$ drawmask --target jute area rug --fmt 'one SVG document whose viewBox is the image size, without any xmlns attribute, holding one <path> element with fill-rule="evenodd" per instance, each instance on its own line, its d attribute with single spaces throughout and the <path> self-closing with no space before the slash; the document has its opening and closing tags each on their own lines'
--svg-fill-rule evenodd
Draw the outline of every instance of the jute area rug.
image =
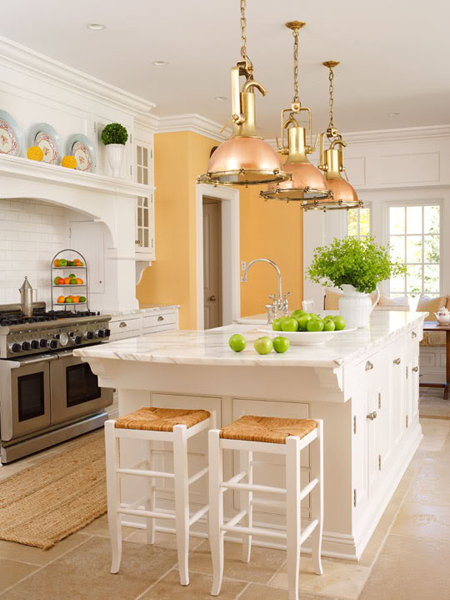
<svg viewBox="0 0 450 600">
<path fill-rule="evenodd" d="M 0 483 L 0 539 L 37 547 L 46 550 L 52 547 L 61 540 L 83 528 L 107 511 L 104 439 L 99 437 L 77 446 L 39 464 L 28 468 Z"/>
</svg>

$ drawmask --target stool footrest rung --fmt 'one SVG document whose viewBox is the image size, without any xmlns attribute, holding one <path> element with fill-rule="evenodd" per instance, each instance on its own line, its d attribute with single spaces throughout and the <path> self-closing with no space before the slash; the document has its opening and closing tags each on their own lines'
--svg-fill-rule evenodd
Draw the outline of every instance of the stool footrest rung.
<svg viewBox="0 0 450 600">
<path fill-rule="evenodd" d="M 209 469 L 208 467 L 204 467 L 206 468 L 200 470 L 189 478 L 188 481 L 188 486 L 192 485 L 194 483 L 200 479 L 208 473 Z"/>
<path fill-rule="evenodd" d="M 153 511 L 150 511 L 142 509 L 137 509 L 121 508 L 117 510 L 118 513 L 123 514 L 135 516 L 139 516 L 148 518 L 152 518 L 165 519 L 175 520 L 176 516 L 174 513 Z"/>
<path fill-rule="evenodd" d="M 286 495 L 286 489 L 270 486 L 252 484 L 238 483 L 230 483 L 231 479 L 230 481 L 221 483 L 221 487 L 227 489 L 233 489 L 242 491 L 257 492 L 271 493 L 278 494 L 282 494 Z"/>
<path fill-rule="evenodd" d="M 206 505 L 203 507 L 191 516 L 189 520 L 189 526 L 193 525 L 195 523 L 203 517 L 209 510 L 209 505 Z"/>
<path fill-rule="evenodd" d="M 132 469 L 120 468 L 116 469 L 116 473 L 120 475 L 132 475 L 150 477 L 161 478 L 174 479 L 174 473 L 169 473 L 158 471 L 139 469 Z"/>
<path fill-rule="evenodd" d="M 307 495 L 311 493 L 311 492 L 316 486 L 319 482 L 320 481 L 316 478 L 315 478 L 300 491 L 300 494 L 299 501 L 303 500 Z"/>
<path fill-rule="evenodd" d="M 304 530 L 301 534 L 300 543 L 301 546 L 312 533 L 317 526 L 318 524 L 318 520 L 316 519 L 310 523 Z"/>
<path fill-rule="evenodd" d="M 282 509 L 282 510 L 286 511 L 286 502 L 280 501 L 275 501 L 263 499 L 252 499 L 249 503 L 253 506 L 269 507 Z"/>
<path fill-rule="evenodd" d="M 229 520 L 226 525 L 229 527 L 233 527 L 239 523 L 248 513 L 248 511 L 247 510 L 243 510 Z"/>
<path fill-rule="evenodd" d="M 251 527 L 235 526 L 226 524 L 221 527 L 221 531 L 229 532 L 233 532 L 243 534 L 261 536 L 277 538 L 286 539 L 286 534 L 285 532 L 255 527 Z"/>
</svg>

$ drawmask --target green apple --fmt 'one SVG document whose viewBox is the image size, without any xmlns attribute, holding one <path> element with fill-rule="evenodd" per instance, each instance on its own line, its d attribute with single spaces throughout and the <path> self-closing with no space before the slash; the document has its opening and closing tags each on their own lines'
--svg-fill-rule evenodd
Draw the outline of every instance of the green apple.
<svg viewBox="0 0 450 600">
<path fill-rule="evenodd" d="M 235 352 L 239 352 L 243 351 L 246 347 L 247 343 L 245 338 L 240 334 L 235 334 L 230 337 L 228 342 L 231 349 Z"/>
<path fill-rule="evenodd" d="M 337 315 L 333 317 L 333 322 L 334 320 L 336 330 L 341 330 L 345 329 L 346 323 L 344 318 L 340 315 Z"/>
<path fill-rule="evenodd" d="M 320 319 L 310 319 L 307 324 L 307 331 L 310 332 L 320 332 L 324 330 L 324 323 L 325 322 Z"/>
<path fill-rule="evenodd" d="M 297 319 L 303 315 L 306 314 L 305 311 L 301 310 L 302 309 L 298 309 L 294 311 L 293 311 L 291 315 L 291 318 L 293 318 Z"/>
<path fill-rule="evenodd" d="M 273 339 L 273 347 L 276 353 L 283 353 L 287 351 L 288 350 L 290 346 L 290 342 L 288 338 L 279 336 Z"/>
<path fill-rule="evenodd" d="M 283 318 L 276 318 L 272 323 L 272 330 L 276 331 L 280 331 L 282 330 L 282 326 Z"/>
<path fill-rule="evenodd" d="M 301 331 L 306 331 L 307 329 L 307 323 L 311 320 L 311 316 L 308 312 L 297 319 L 297 320 L 300 332 Z"/>
<path fill-rule="evenodd" d="M 254 347 L 257 353 L 261 355 L 266 355 L 270 353 L 272 351 L 273 347 L 272 339 L 268 336 L 264 336 L 259 338 L 255 340 L 254 345 Z"/>
<path fill-rule="evenodd" d="M 325 319 L 324 322 L 324 331 L 329 332 L 334 331 L 336 327 L 334 322 L 333 319 Z"/>
<path fill-rule="evenodd" d="M 293 318 L 285 318 L 281 324 L 281 327 L 282 331 L 292 332 L 296 332 L 299 328 L 299 325 L 297 320 Z"/>
<path fill-rule="evenodd" d="M 66 267 L 67 265 L 67 260 L 65 259 L 60 259 L 58 265 L 60 267 Z"/>
</svg>

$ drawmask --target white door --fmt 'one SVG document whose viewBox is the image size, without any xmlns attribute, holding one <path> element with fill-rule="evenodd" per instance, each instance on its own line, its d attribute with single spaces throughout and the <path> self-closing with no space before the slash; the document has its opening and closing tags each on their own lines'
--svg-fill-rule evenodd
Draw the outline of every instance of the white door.
<svg viewBox="0 0 450 600">
<path fill-rule="evenodd" d="M 204 328 L 207 329 L 222 326 L 222 297 L 221 299 L 222 263 L 221 216 L 221 204 L 220 200 L 211 198 L 204 198 L 203 203 L 203 250 L 204 292 Z"/>
</svg>

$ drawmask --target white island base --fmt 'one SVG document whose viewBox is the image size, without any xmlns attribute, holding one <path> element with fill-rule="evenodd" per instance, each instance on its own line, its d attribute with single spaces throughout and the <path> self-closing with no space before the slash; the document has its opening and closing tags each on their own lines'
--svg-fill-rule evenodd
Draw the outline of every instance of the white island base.
<svg viewBox="0 0 450 600">
<path fill-rule="evenodd" d="M 282 417 L 319 418 L 324 420 L 324 477 L 325 511 L 323 550 L 325 556 L 359 559 L 406 469 L 422 439 L 418 410 L 419 386 L 418 360 L 424 313 L 373 312 L 370 328 L 341 335 L 323 346 L 292 346 L 286 354 L 258 356 L 253 349 L 253 340 L 260 335 L 253 326 L 235 325 L 208 331 L 175 331 L 119 341 L 76 351 L 99 377 L 100 385 L 119 389 L 119 414 L 126 414 L 144 406 L 197 408 L 216 411 L 219 426 L 227 424 L 244 414 Z M 281 457 L 255 454 L 254 461 L 263 460 L 265 464 L 255 465 L 255 482 L 284 486 Z M 254 524 L 285 528 L 285 515 L 262 504 L 255 507 Z M 123 502 L 138 505 L 145 494 L 144 478 L 130 477 L 125 481 Z M 189 448 L 190 474 L 206 465 L 206 436 L 192 442 Z M 207 483 L 204 478 L 191 487 L 191 513 L 207 502 Z M 229 336 L 236 332 L 244 333 L 248 341 L 247 349 L 239 354 L 232 353 L 227 344 Z M 146 448 L 134 441 L 133 448 L 124 448 L 128 468 L 146 457 Z M 229 518 L 239 511 L 239 493 L 226 492 L 225 516 Z M 157 467 L 172 470 L 172 457 L 170 448 L 157 447 Z M 168 508 L 173 506 L 170 494 L 162 486 L 158 492 L 157 505 Z M 302 456 L 302 486 L 309 481 L 309 456 L 306 450 Z M 239 472 L 239 467 L 228 455 L 225 460 L 225 477 Z M 309 521 L 309 506 L 306 498 L 302 505 L 302 525 L 306 527 Z M 268 538 L 259 540 L 264 545 L 283 548 Z M 198 523 L 199 533 L 206 535 L 206 520 Z"/>
</svg>

